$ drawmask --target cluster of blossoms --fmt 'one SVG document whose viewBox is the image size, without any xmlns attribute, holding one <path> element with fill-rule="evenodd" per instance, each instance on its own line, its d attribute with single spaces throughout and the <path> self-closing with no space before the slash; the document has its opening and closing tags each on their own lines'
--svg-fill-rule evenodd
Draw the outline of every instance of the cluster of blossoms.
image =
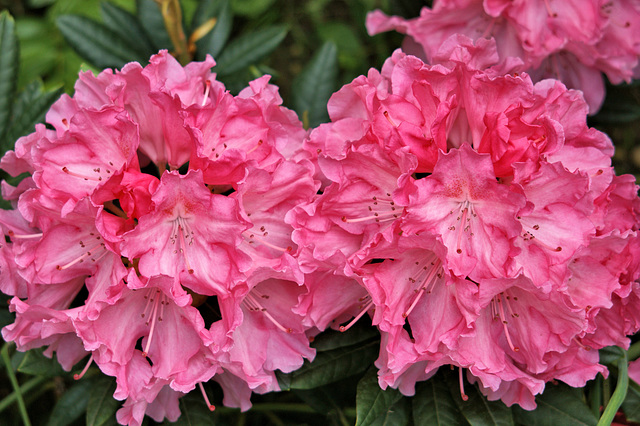
<svg viewBox="0 0 640 426">
<path fill-rule="evenodd" d="M 592 113 L 599 109 L 605 96 L 605 90 L 601 72 L 614 84 L 640 77 L 640 0 L 435 0 L 432 9 L 424 7 L 419 17 L 408 20 L 398 17 L 388 17 L 378 10 L 368 15 L 367 28 L 373 34 L 385 31 L 396 30 L 409 36 L 405 43 L 405 51 L 418 55 L 432 64 L 440 47 L 447 38 L 455 34 L 463 34 L 475 40 L 494 37 L 496 41 L 501 63 L 511 65 L 515 58 L 520 58 L 522 62 L 518 67 L 518 71 L 527 71 L 535 82 L 547 78 L 557 78 L 569 87 L 582 90 Z"/>
<path fill-rule="evenodd" d="M 249 409 L 251 391 L 266 392 L 279 389 L 274 370 L 290 372 L 315 356 L 300 317 L 291 311 L 303 289 L 304 277 L 292 255 L 291 227 L 284 222 L 284 215 L 296 204 L 311 199 L 317 191 L 313 164 L 304 158 L 301 144 L 307 133 L 294 112 L 280 106 L 281 98 L 266 77 L 260 78 L 234 98 L 211 73 L 213 60 L 181 66 L 166 52 L 159 53 L 146 68 L 130 62 L 120 72 L 81 73 L 73 98 L 65 95 L 53 105 L 46 118 L 53 129 L 40 125 L 2 158 L 1 167 L 13 175 L 30 173 L 16 188 L 3 183 L 3 197 L 13 201 L 15 210 L 0 211 L 0 225 L 9 242 L 1 246 L 1 291 L 14 297 L 9 308 L 17 314 L 15 322 L 3 329 L 3 337 L 23 350 L 46 345 L 67 371 L 90 352 L 89 364 L 95 362 L 104 373 L 117 377 L 116 399 L 127 399 L 117 418 L 123 424 L 140 424 L 145 413 L 158 420 L 178 418 L 178 397 L 200 385 L 213 378 L 225 391 L 224 404 Z"/>
<path fill-rule="evenodd" d="M 22 350 L 44 346 L 68 370 L 85 357 L 118 382 L 114 397 L 126 401 L 117 416 L 121 424 L 140 424 L 145 413 L 157 420 L 178 418 L 178 398 L 196 387 L 212 379 L 224 388 L 224 405 L 249 409 L 251 393 L 279 390 L 274 371 L 291 372 L 315 356 L 309 338 L 330 327 L 345 330 L 368 313 L 381 335 L 379 384 L 412 396 L 416 381 L 428 379 L 442 365 L 456 366 L 490 398 L 532 409 L 546 382 L 556 379 L 577 387 L 605 371 L 595 350 L 610 345 L 629 346 L 628 335 L 640 330 L 640 201 L 633 176 L 615 176 L 610 160 L 614 149 L 606 135 L 586 126 L 588 107 L 581 94 L 554 80 L 532 81 L 516 61 L 501 62 L 494 40 L 450 37 L 433 56 L 435 66 L 397 50 L 380 71 L 372 70 L 334 94 L 328 105 L 331 121 L 307 133 L 293 112 L 281 106 L 281 97 L 264 76 L 233 97 L 210 71 L 213 60 L 181 66 L 164 51 L 152 58 L 147 68 L 131 62 L 120 71 L 81 74 L 73 97 L 63 96 L 46 115 L 51 128 L 40 125 L 2 158 L 0 166 L 12 175 L 29 174 L 16 188 L 3 182 L 3 197 L 13 202 L 14 210 L 0 211 L 0 223 L 7 242 L 0 247 L 0 290 L 10 295 L 16 321 L 1 331 Z"/>
<path fill-rule="evenodd" d="M 483 39 L 476 43 L 461 35 L 445 43 L 438 54 L 439 65 L 425 65 L 421 60 L 397 50 L 379 72 L 372 70 L 336 92 L 328 104 L 332 122 L 318 126 L 306 142 L 311 152 L 318 152 L 318 165 L 324 177 L 324 192 L 312 202 L 296 207 L 290 215 L 301 266 L 307 271 L 329 270 L 353 281 L 346 284 L 353 299 L 344 303 L 342 314 L 369 313 L 383 338 L 377 365 L 380 386 L 398 388 L 406 395 L 414 394 L 416 381 L 427 379 L 442 365 L 459 366 L 461 384 L 464 370 L 488 398 L 535 409 L 534 395 L 543 391 L 546 382 L 556 379 L 577 387 L 607 370 L 598 363 L 598 349 L 610 345 L 629 346 L 626 336 L 640 329 L 640 237 L 638 233 L 640 202 L 633 176 L 615 176 L 609 161 L 614 149 L 606 135 L 586 126 L 587 106 L 580 92 L 569 90 L 557 80 L 544 80 L 534 85 L 527 74 L 503 74 L 490 67 L 499 60 L 494 43 Z M 326 307 L 319 296 L 325 284 L 319 284 L 303 313 L 309 318 Z"/>
</svg>

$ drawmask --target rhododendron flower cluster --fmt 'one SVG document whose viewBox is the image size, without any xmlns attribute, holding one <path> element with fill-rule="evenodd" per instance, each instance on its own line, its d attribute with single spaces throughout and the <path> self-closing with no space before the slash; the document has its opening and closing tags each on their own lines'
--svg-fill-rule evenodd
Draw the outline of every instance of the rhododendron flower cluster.
<svg viewBox="0 0 640 426">
<path fill-rule="evenodd" d="M 586 125 L 587 106 L 580 92 L 568 89 L 555 79 L 533 83 L 528 74 L 504 74 L 492 65 L 500 62 L 494 41 L 459 36 L 448 40 L 439 52 L 438 65 L 426 65 L 419 58 L 396 51 L 379 72 L 373 69 L 335 93 L 328 104 L 332 122 L 315 128 L 306 144 L 311 152 L 316 152 L 325 187 L 316 200 L 296 207 L 286 218 L 294 227 L 293 240 L 298 244 L 300 263 L 306 272 L 318 273 L 329 270 L 342 277 L 345 297 L 340 308 L 333 308 L 343 331 L 368 312 L 383 337 L 377 365 L 380 386 L 398 388 L 406 395 L 414 394 L 416 381 L 429 378 L 441 365 L 459 366 L 461 387 L 465 373 L 491 399 L 535 409 L 534 395 L 541 393 L 547 381 L 560 380 L 577 387 L 607 370 L 599 362 L 597 349 L 610 345 L 629 346 L 627 336 L 640 328 L 639 308 L 640 242 L 638 232 L 640 202 L 633 176 L 615 176 L 610 160 L 614 148 L 606 135 Z M 309 283 L 311 291 L 298 311 L 319 328 L 329 325 L 320 314 L 328 303 L 318 295 L 324 283 Z"/>
<path fill-rule="evenodd" d="M 419 55 L 431 63 L 435 61 L 440 47 L 446 39 L 455 34 L 463 34 L 475 40 L 492 37 L 496 39 L 501 64 L 513 63 L 513 57 L 522 59 L 517 71 L 527 71 L 535 82 L 549 77 L 559 79 L 569 87 L 582 90 L 592 113 L 599 109 L 604 99 L 605 91 L 601 72 L 614 84 L 640 77 L 640 3 L 636 0 L 571 0 L 510 1 L 462 0 L 435 0 L 431 9 L 424 6 L 418 18 L 406 20 L 399 17 L 389 17 L 378 11 L 371 12 L 367 20 L 367 28 L 371 34 L 392 30 L 396 30 L 411 37 L 404 45 L 408 52 Z"/>
<path fill-rule="evenodd" d="M 21 350 L 45 346 L 67 371 L 86 358 L 80 377 L 94 363 L 118 382 L 114 397 L 125 402 L 117 414 L 119 423 L 140 425 L 145 414 L 158 421 L 179 417 L 178 398 L 198 387 L 211 408 L 203 383 L 215 380 L 224 389 L 224 405 L 249 409 L 251 394 L 280 390 L 275 371 L 292 372 L 316 356 L 309 340 L 329 327 L 343 331 L 369 318 L 381 334 L 378 383 L 412 396 L 417 381 L 428 379 L 444 364 L 459 369 L 462 399 L 464 376 L 491 399 L 532 409 L 548 381 L 560 380 L 578 388 L 607 369 L 599 363 L 597 349 L 610 345 L 629 346 L 628 335 L 640 330 L 640 201 L 633 176 L 616 176 L 610 163 L 614 148 L 606 135 L 586 125 L 588 108 L 582 93 L 553 80 L 532 81 L 519 61 L 505 60 L 494 39 L 449 36 L 436 51 L 426 51 L 435 66 L 397 50 L 379 71 L 373 69 L 333 94 L 328 106 L 331 121 L 307 132 L 264 75 L 233 97 L 211 72 L 212 58 L 182 67 L 165 50 L 152 57 L 149 66 L 129 62 L 122 70 L 80 74 L 73 97 L 63 95 L 46 115 L 49 126 L 40 125 L 1 158 L 0 166 L 11 175 L 29 174 L 15 187 L 2 182 L 2 194 L 15 208 L 0 211 L 0 225 L 7 241 L 0 248 L 0 291 L 10 295 L 15 321 L 1 332 Z M 519 2 L 486 2 L 497 17 L 522 6 Z M 525 64 L 539 68 L 547 53 Z M 567 48 L 559 33 L 555 48 Z"/>
<path fill-rule="evenodd" d="M 224 404 L 249 409 L 251 391 L 266 392 L 279 389 L 274 370 L 288 372 L 301 366 L 304 359 L 315 358 L 301 318 L 290 310 L 304 291 L 304 278 L 292 254 L 296 248 L 290 237 L 293 228 L 284 222 L 285 213 L 298 203 L 309 200 L 317 191 L 313 164 L 303 158 L 302 142 L 307 133 L 294 112 L 281 106 L 282 100 L 267 76 L 255 80 L 237 96 L 231 95 L 211 72 L 212 58 L 183 67 L 165 51 L 151 58 L 149 66 L 130 63 L 119 72 L 81 73 L 73 98 L 65 95 L 53 105 L 46 118 L 52 129 L 40 125 L 2 158 L 1 167 L 13 175 L 30 173 L 16 188 L 3 182 L 3 196 L 13 202 L 15 209 L 0 212 L 0 225 L 9 242 L 2 245 L 2 292 L 14 296 L 9 308 L 16 313 L 16 321 L 2 330 L 4 339 L 16 342 L 20 351 L 47 345 L 46 355 L 56 352 L 58 360 L 67 371 L 84 357 L 118 380 L 114 397 L 126 401 L 117 418 L 122 424 L 140 424 L 145 413 L 157 420 L 178 418 L 178 397 L 198 386 L 211 379 L 219 382 L 225 391 Z"/>
</svg>

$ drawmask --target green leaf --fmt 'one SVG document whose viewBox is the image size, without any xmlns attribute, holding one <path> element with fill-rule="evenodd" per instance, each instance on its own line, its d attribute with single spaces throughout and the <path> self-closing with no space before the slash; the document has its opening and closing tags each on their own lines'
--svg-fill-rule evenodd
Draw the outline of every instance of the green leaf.
<svg viewBox="0 0 640 426">
<path fill-rule="evenodd" d="M 173 46 L 165 25 L 159 6 L 154 0 L 136 0 L 137 16 L 138 20 L 146 31 L 154 47 L 154 51 L 162 49 L 167 49 L 172 50 Z"/>
<path fill-rule="evenodd" d="M 116 384 L 115 379 L 107 376 L 99 376 L 93 381 L 93 385 L 88 400 L 86 416 L 86 422 L 87 426 L 101 426 L 115 424 L 115 413 L 120 406 L 120 402 L 113 398 L 113 394 L 116 389 Z"/>
<path fill-rule="evenodd" d="M 536 398 L 537 408 L 532 411 L 527 411 L 515 406 L 513 411 L 516 420 L 520 423 L 532 426 L 551 426 L 564 425 L 591 426 L 597 424 L 597 419 L 593 414 L 584 400 L 582 389 L 576 389 L 564 384 L 553 385 L 548 383 L 545 388 L 544 393 Z"/>
<path fill-rule="evenodd" d="M 514 421 L 513 414 L 511 408 L 506 406 L 502 401 L 488 401 L 486 397 L 481 393 L 477 385 L 468 386 L 468 382 L 464 390 L 469 400 L 465 401 L 461 397 L 451 396 L 454 402 L 466 420 L 473 426 L 477 425 L 514 426 Z M 455 392 L 459 390 L 458 371 L 454 373 L 447 374 L 447 381 L 449 386 L 450 394 L 455 396 Z"/>
<path fill-rule="evenodd" d="M 335 88 L 338 69 L 337 58 L 337 48 L 335 44 L 331 42 L 325 42 L 318 52 L 314 56 L 304 69 L 294 80 L 292 84 L 292 102 L 293 108 L 303 120 L 307 127 L 316 127 L 321 123 L 328 121 L 327 103 Z"/>
<path fill-rule="evenodd" d="M 148 58 L 152 55 L 157 52 L 154 46 L 140 22 L 133 14 L 123 9 L 108 2 L 103 2 L 101 5 L 101 12 L 105 26 L 117 33 L 125 40 L 138 52 L 140 57 L 144 57 Z"/>
<path fill-rule="evenodd" d="M 190 395 L 184 397 L 179 400 L 181 415 L 176 422 L 169 424 L 180 426 L 201 426 L 217 424 L 215 420 L 218 416 L 218 413 L 209 411 L 201 397 L 194 397 Z"/>
<path fill-rule="evenodd" d="M 408 426 L 411 418 L 411 399 L 403 397 L 390 407 L 390 409 L 382 416 L 378 417 L 378 419 L 372 423 L 372 426 Z"/>
<path fill-rule="evenodd" d="M 136 50 L 132 48 L 129 42 L 113 31 L 101 24 L 83 16 L 75 15 L 65 15 L 58 17 L 56 24 L 69 45 L 82 57 L 99 68 L 120 68 L 128 62 L 137 61 L 145 61 L 149 59 L 142 56 Z"/>
<path fill-rule="evenodd" d="M 50 377 L 66 374 L 63 369 L 55 359 L 49 358 L 42 354 L 42 349 L 35 349 L 26 352 L 24 357 L 18 367 L 17 370 L 22 373 Z"/>
<path fill-rule="evenodd" d="M 413 416 L 415 425 L 451 426 L 466 425 L 468 423 L 462 415 L 455 402 L 446 383 L 442 374 L 439 374 L 424 382 L 418 384 L 415 395 L 412 399 Z"/>
<path fill-rule="evenodd" d="M 272 26 L 238 37 L 227 45 L 220 56 L 214 69 L 221 76 L 233 74 L 259 61 L 273 51 L 282 41 L 287 33 L 287 28 L 283 25 Z"/>
<path fill-rule="evenodd" d="M 310 389 L 337 381 L 349 376 L 355 375 L 361 373 L 367 369 L 377 357 L 379 346 L 378 340 L 373 342 L 341 348 L 329 351 L 319 352 L 312 363 L 306 361 L 301 368 L 287 375 L 290 381 L 289 387 L 293 389 Z"/>
<path fill-rule="evenodd" d="M 356 399 L 356 411 L 357 415 L 356 422 L 356 426 L 368 426 L 387 413 L 392 405 L 402 398 L 402 394 L 398 390 L 390 388 L 383 390 L 379 387 L 377 376 L 377 369 L 374 367 L 370 367 L 366 374 L 358 383 Z"/>
<path fill-rule="evenodd" d="M 214 1 L 216 0 L 205 0 L 200 3 L 193 20 L 192 27 L 192 31 L 212 17 L 217 19 L 216 23 L 213 29 L 196 43 L 197 48 L 196 53 L 196 59 L 203 61 L 208 53 L 216 59 L 228 40 L 232 28 L 233 18 L 230 5 L 228 0 Z"/>
<path fill-rule="evenodd" d="M 19 95 L 14 105 L 11 123 L 5 139 L 7 144 L 2 146 L 3 150 L 13 149 L 14 144 L 17 139 L 34 131 L 35 124 L 44 122 L 45 116 L 51 105 L 55 101 L 62 95 L 64 89 L 60 88 L 46 92 L 43 91 L 43 84 L 39 81 L 34 81 L 29 84 Z"/>
<path fill-rule="evenodd" d="M 83 414 L 87 408 L 88 402 L 87 396 L 91 390 L 93 384 L 91 380 L 80 380 L 64 392 L 53 408 L 47 426 L 65 426 L 71 424 Z"/>
<path fill-rule="evenodd" d="M 318 351 L 326 351 L 358 344 L 379 337 L 379 333 L 377 329 L 365 323 L 365 321 L 360 321 L 346 331 L 345 332 L 341 332 L 334 330 L 328 330 L 317 336 L 311 345 L 313 347 Z"/>
<path fill-rule="evenodd" d="M 623 410 L 627 419 L 632 422 L 640 423 L 640 390 L 632 384 L 629 388 L 626 398 L 622 405 Z"/>
<path fill-rule="evenodd" d="M 275 0 L 232 0 L 232 6 L 234 11 L 239 14 L 244 15 L 255 18 L 260 15 L 267 11 L 268 8 L 273 4 Z"/>
<path fill-rule="evenodd" d="M 6 10 L 0 13 L 0 141 L 2 141 L 9 124 L 17 85 L 19 62 L 19 47 L 15 27 L 15 23 L 13 18 Z"/>
</svg>

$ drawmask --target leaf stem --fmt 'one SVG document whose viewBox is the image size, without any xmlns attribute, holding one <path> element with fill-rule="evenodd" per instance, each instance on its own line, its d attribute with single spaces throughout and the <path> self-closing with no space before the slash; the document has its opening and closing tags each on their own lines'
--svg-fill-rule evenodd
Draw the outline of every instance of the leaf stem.
<svg viewBox="0 0 640 426">
<path fill-rule="evenodd" d="M 179 0 L 154 0 L 159 4 L 165 25 L 166 28 L 174 47 L 174 55 L 183 66 L 191 61 L 187 41 L 182 24 L 182 12 Z"/>
<path fill-rule="evenodd" d="M 600 409 L 602 405 L 602 394 L 603 378 L 601 374 L 598 374 L 594 382 L 591 387 L 589 395 L 589 401 L 592 412 L 597 419 L 600 415 Z"/>
<path fill-rule="evenodd" d="M 6 366 L 6 370 L 12 385 L 22 419 L 25 426 L 31 426 L 31 422 L 30 422 L 22 394 L 20 386 L 16 377 L 14 373 L 13 369 L 9 355 L 9 344 L 5 343 L 1 351 L 1 355 Z"/>
<path fill-rule="evenodd" d="M 603 413 L 598 422 L 597 426 L 605 426 L 611 424 L 618 410 L 622 404 L 627 394 L 629 384 L 628 369 L 628 361 L 627 352 L 621 349 L 622 355 L 618 361 L 618 375 L 616 387 Z"/>
</svg>

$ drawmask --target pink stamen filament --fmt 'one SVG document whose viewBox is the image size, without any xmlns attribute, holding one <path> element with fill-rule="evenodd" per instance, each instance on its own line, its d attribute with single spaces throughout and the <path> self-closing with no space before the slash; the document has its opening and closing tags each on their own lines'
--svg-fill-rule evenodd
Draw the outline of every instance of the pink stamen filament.
<svg viewBox="0 0 640 426">
<path fill-rule="evenodd" d="M 461 397 L 463 401 L 467 401 L 468 400 L 468 396 L 465 393 L 464 388 L 463 371 L 462 367 L 459 367 L 459 384 Z"/>
<path fill-rule="evenodd" d="M 104 247 L 104 243 L 100 243 L 95 245 L 91 248 L 84 252 L 78 257 L 63 266 L 57 265 L 56 268 L 58 270 L 64 270 L 78 263 L 83 262 L 85 258 L 88 258 L 96 253 L 92 252 L 97 248 Z M 99 258 L 103 256 L 105 252 L 101 252 Z"/>
<path fill-rule="evenodd" d="M 93 353 L 92 353 L 87 363 L 83 369 L 78 375 L 78 373 L 73 375 L 74 380 L 78 380 L 82 378 L 88 370 L 93 361 Z"/>
<path fill-rule="evenodd" d="M 252 311 L 261 312 L 280 330 L 286 333 L 292 333 L 293 330 L 290 328 L 286 328 L 279 323 L 258 301 L 251 293 L 248 293 L 244 300 L 248 308 Z"/>
<path fill-rule="evenodd" d="M 368 216 L 355 219 L 350 219 L 345 216 L 341 218 L 342 221 L 348 223 L 355 223 L 367 221 L 372 219 L 378 222 L 382 220 L 383 221 L 393 220 L 398 217 L 398 213 L 392 212 L 386 213 L 375 213 L 371 216 Z"/>
<path fill-rule="evenodd" d="M 160 294 L 160 290 L 157 290 L 157 293 L 154 298 L 153 310 L 151 316 L 151 326 L 145 347 L 144 351 L 142 352 L 142 356 L 146 358 L 148 356 L 148 352 L 150 347 L 155 327 L 157 316 L 156 316 L 158 309 L 158 302 L 164 304 L 164 302 L 160 302 L 160 298 L 164 296 Z M 147 320 L 146 325 L 149 325 L 149 320 Z"/>
<path fill-rule="evenodd" d="M 186 254 L 186 249 L 187 245 L 185 241 L 182 224 L 178 225 L 178 229 L 180 240 L 181 246 L 180 250 L 183 255 L 184 260 L 189 274 L 193 274 L 195 272 L 194 271 L 191 267 Z M 180 223 L 184 223 L 184 219 L 180 218 L 179 219 Z"/>
<path fill-rule="evenodd" d="M 249 154 L 253 152 L 259 148 L 263 143 L 262 139 L 261 141 L 260 139 L 255 146 L 245 153 Z"/>
<path fill-rule="evenodd" d="M 13 239 L 13 238 L 22 239 L 32 239 L 39 238 L 43 236 L 43 233 L 29 234 L 15 234 L 14 231 L 10 230 L 8 232 L 9 237 Z"/>
<path fill-rule="evenodd" d="M 288 253 L 292 251 L 294 249 L 290 246 L 286 247 L 288 248 L 283 248 L 279 246 L 277 246 L 261 238 L 256 236 L 255 233 L 250 233 L 250 231 L 244 231 L 245 235 L 250 241 L 253 240 L 257 241 L 262 244 L 273 249 L 284 253 Z M 245 234 L 249 234 L 248 236 Z"/>
<path fill-rule="evenodd" d="M 509 331 L 507 326 L 508 322 L 505 315 L 504 308 L 501 296 L 499 295 L 496 297 L 500 319 L 503 325 L 504 330 L 507 341 L 509 346 L 514 352 L 518 352 L 520 349 L 516 345 L 515 347 L 511 339 Z"/>
<path fill-rule="evenodd" d="M 383 114 L 388 121 L 393 127 L 397 128 L 398 126 L 391 118 L 388 112 L 389 111 L 384 111 Z"/>
<path fill-rule="evenodd" d="M 460 254 L 462 253 L 461 244 L 462 235 L 463 231 L 466 227 L 467 217 L 469 210 L 468 202 L 465 202 L 465 206 L 462 211 L 461 221 L 458 229 L 457 240 L 456 251 L 459 255 Z"/>
<path fill-rule="evenodd" d="M 544 0 L 545 7 L 547 10 L 549 16 L 552 17 L 557 17 L 557 13 L 553 12 L 553 11 L 550 5 L 548 0 Z"/>
<path fill-rule="evenodd" d="M 85 180 L 89 180 L 99 182 L 97 181 L 102 181 L 102 177 L 97 177 L 88 176 L 76 173 L 71 171 L 65 166 L 62 169 L 62 171 L 71 176 L 81 178 Z"/>
<path fill-rule="evenodd" d="M 586 351 L 591 351 L 593 347 L 585 345 L 580 342 L 575 336 L 573 339 L 573 340 L 577 345 Z"/>
<path fill-rule="evenodd" d="M 203 100 L 201 104 L 201 106 L 203 106 L 204 107 L 208 98 L 210 90 L 211 84 L 211 83 L 208 79 L 205 83 L 205 90 Z"/>
<path fill-rule="evenodd" d="M 415 307 L 422 296 L 427 290 L 431 291 L 435 284 L 434 278 L 440 270 L 440 260 L 438 260 L 433 266 L 430 270 L 427 278 L 423 281 L 423 285 L 417 290 L 417 294 L 407 311 L 402 314 L 403 318 L 407 318 Z"/>
<path fill-rule="evenodd" d="M 373 305 L 373 301 L 371 299 L 358 315 L 351 320 L 346 326 L 340 326 L 339 329 L 340 332 L 344 332 L 348 330 L 350 328 L 368 311 Z"/>
<path fill-rule="evenodd" d="M 490 38 L 493 27 L 496 21 L 496 18 L 493 18 L 481 36 L 481 38 Z"/>
<path fill-rule="evenodd" d="M 108 201 L 104 203 L 104 205 L 105 209 L 119 217 L 126 219 L 128 219 L 127 215 L 122 209 L 117 206 L 111 201 Z"/>
<path fill-rule="evenodd" d="M 204 399 L 205 403 L 206 403 L 208 408 L 210 411 L 214 411 L 215 410 L 215 406 L 212 404 L 211 404 L 207 395 L 202 384 L 202 382 L 199 382 L 198 384 Z"/>
</svg>

